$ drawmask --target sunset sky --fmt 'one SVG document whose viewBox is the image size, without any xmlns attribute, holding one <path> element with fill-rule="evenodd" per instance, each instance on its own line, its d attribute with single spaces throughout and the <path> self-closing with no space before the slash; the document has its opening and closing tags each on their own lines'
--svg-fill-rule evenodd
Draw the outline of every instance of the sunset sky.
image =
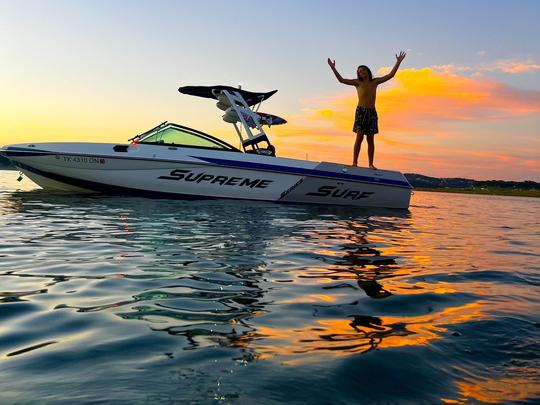
<svg viewBox="0 0 540 405">
<path fill-rule="evenodd" d="M 441 177 L 540 181 L 540 0 L 503 1 L 487 0 L 442 2 L 414 1 L 160 1 L 78 0 L 52 1 L 0 0 L 0 144 L 51 141 L 120 142 L 165 120 L 184 124 L 222 137 L 237 145 L 233 128 L 221 120 L 221 114 L 210 100 L 191 98 L 176 92 L 180 85 L 242 84 L 245 89 L 256 91 L 280 90 L 262 109 L 287 118 L 289 124 L 269 130 L 279 156 L 350 163 L 354 136 L 351 130 L 357 101 L 354 87 L 338 84 L 325 60 L 333 57 L 342 76 L 352 78 L 358 64 L 365 64 L 380 75 L 395 63 L 395 53 L 405 49 L 407 56 L 395 78 L 379 87 L 377 105 L 380 119 L 375 162 L 378 167 Z M 365 147 L 359 163 L 367 165 Z"/>
</svg>

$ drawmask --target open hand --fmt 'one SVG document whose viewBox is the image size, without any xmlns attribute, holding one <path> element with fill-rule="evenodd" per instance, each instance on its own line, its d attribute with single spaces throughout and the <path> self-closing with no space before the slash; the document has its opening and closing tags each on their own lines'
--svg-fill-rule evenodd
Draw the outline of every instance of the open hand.
<svg viewBox="0 0 540 405">
<path fill-rule="evenodd" d="M 329 57 L 328 59 L 328 63 L 332 69 L 335 69 L 335 60 L 332 61 Z"/>
<path fill-rule="evenodd" d="M 396 57 L 397 62 L 400 63 L 402 62 L 406 55 L 406 53 L 402 51 L 400 53 L 395 55 Z"/>
</svg>

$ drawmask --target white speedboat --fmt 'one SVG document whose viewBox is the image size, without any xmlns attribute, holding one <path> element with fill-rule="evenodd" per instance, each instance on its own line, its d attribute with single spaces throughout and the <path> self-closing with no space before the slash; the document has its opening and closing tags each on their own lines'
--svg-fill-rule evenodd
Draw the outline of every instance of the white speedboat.
<svg viewBox="0 0 540 405">
<path fill-rule="evenodd" d="M 277 125 L 287 122 L 279 117 L 259 112 L 260 104 L 276 92 L 256 93 L 226 86 L 189 86 L 178 89 L 181 93 L 218 100 L 216 106 L 224 111 L 223 119 L 234 125 L 242 145 L 240 150 L 213 136 L 181 125 L 165 122 L 148 131 L 133 138 L 125 144 L 89 143 L 43 143 L 6 145 L 0 151 L 19 170 L 44 189 L 68 192 L 96 192 L 112 194 L 135 194 L 148 196 L 192 199 L 215 198 L 243 199 L 282 202 L 382 207 L 406 209 L 409 205 L 412 187 L 401 172 L 348 166 L 336 163 L 310 161 L 276 157 L 275 151 L 262 125 Z"/>
</svg>

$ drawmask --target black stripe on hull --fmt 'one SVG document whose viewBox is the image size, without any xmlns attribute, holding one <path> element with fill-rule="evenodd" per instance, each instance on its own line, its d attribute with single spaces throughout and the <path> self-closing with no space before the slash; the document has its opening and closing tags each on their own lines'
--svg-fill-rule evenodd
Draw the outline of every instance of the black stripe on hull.
<svg viewBox="0 0 540 405">
<path fill-rule="evenodd" d="M 40 170 L 21 163 L 17 163 L 17 167 L 21 169 L 58 182 L 92 191 L 98 193 L 113 195 L 131 195 L 152 198 L 181 199 L 182 200 L 204 200 L 223 199 L 226 197 L 218 197 L 194 195 L 177 193 L 171 193 L 138 189 L 134 188 L 118 186 L 114 186 L 86 180 L 77 179 Z"/>
</svg>

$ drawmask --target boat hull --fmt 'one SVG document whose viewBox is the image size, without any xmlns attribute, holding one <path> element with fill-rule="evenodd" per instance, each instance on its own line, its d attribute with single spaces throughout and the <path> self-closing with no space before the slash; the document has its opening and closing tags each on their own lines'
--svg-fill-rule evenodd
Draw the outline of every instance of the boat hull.
<svg viewBox="0 0 540 405">
<path fill-rule="evenodd" d="M 59 144 L 14 145 L 3 148 L 2 154 L 31 179 L 46 190 L 78 193 L 97 192 L 112 194 L 136 194 L 145 196 L 195 199 L 202 198 L 225 198 L 300 203 L 381 207 L 407 209 L 410 203 L 411 186 L 400 172 L 349 167 L 335 163 L 306 161 L 193 148 L 170 148 L 152 145 L 127 146 L 117 153 L 113 144 L 99 144 L 63 143 Z"/>
</svg>

